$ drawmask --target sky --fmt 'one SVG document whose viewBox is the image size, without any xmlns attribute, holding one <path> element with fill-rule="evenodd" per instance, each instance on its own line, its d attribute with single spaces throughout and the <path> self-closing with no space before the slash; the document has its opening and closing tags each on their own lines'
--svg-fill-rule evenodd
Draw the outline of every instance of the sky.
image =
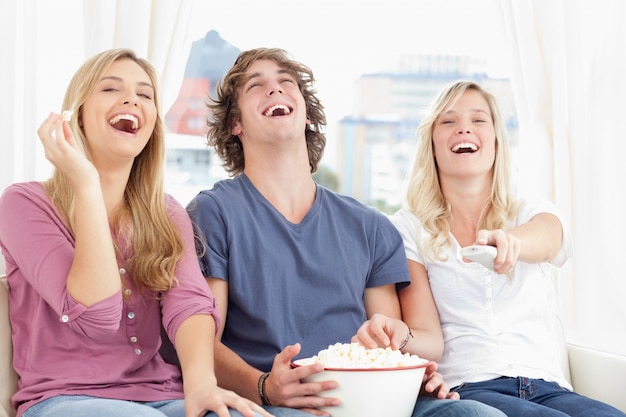
<svg viewBox="0 0 626 417">
<path fill-rule="evenodd" d="M 195 0 L 187 36 L 194 40 L 202 39 L 208 30 L 216 30 L 224 40 L 243 50 L 259 47 L 279 47 L 285 49 L 297 60 L 310 67 L 315 73 L 318 96 L 325 108 L 328 122 L 326 131 L 329 140 L 323 161 L 334 166 L 335 152 L 332 139 L 339 120 L 345 116 L 351 114 L 354 94 L 353 85 L 361 74 L 396 70 L 401 55 L 461 55 L 485 58 L 491 76 L 506 76 L 509 57 L 499 0 L 387 0 L 383 2 L 370 0 L 318 0 L 311 2 L 301 2 L 242 0 L 216 3 L 212 1 Z"/>
<path fill-rule="evenodd" d="M 504 30 L 501 25 L 499 0 L 388 0 L 382 1 L 362 0 L 319 0 L 312 2 L 260 2 L 256 0 L 232 0 L 216 6 L 213 1 L 195 1 L 192 21 L 189 30 L 189 36 L 200 40 L 208 30 L 214 29 L 228 42 L 243 50 L 258 47 L 279 47 L 287 50 L 292 56 L 310 67 L 317 78 L 317 90 L 330 118 L 349 114 L 351 110 L 353 82 L 362 74 L 395 69 L 402 54 L 427 54 L 480 56 L 488 59 L 493 75 L 506 74 L 507 50 Z"/>
<path fill-rule="evenodd" d="M 187 0 L 192 8 L 192 17 L 185 36 L 190 43 L 203 38 L 208 31 L 216 30 L 224 40 L 243 50 L 258 47 L 279 47 L 285 49 L 296 59 L 310 67 L 315 73 L 318 96 L 325 107 L 328 122 L 327 133 L 329 140 L 324 159 L 332 166 L 334 158 L 333 139 L 339 119 L 352 113 L 355 80 L 362 74 L 393 70 L 397 67 L 400 56 L 432 54 L 473 56 L 487 59 L 494 77 L 506 74 L 506 64 L 509 60 L 500 7 L 500 0 L 387 0 L 383 2 L 370 0 L 318 0 L 307 2 L 236 0 L 218 2 L 214 0 Z M 56 109 L 74 70 L 84 61 L 79 38 L 75 38 L 75 28 L 80 27 L 83 16 L 80 7 L 75 7 L 83 0 L 64 0 L 59 3 L 48 3 L 44 0 L 39 0 L 38 7 L 42 10 L 47 7 L 36 27 L 36 41 L 30 36 L 18 39 L 17 50 L 34 48 L 51 63 L 40 85 L 48 91 L 37 105 L 38 119 L 42 118 L 52 109 Z M 71 49 L 64 43 L 59 44 L 58 39 L 66 39 L 74 45 Z M 39 176 L 47 175 L 48 166 L 42 166 L 43 171 Z M 22 13 L 32 13 L 26 3 Z M 109 24 L 103 20 L 104 27 L 109 29 Z M 19 102 L 14 105 L 27 105 Z"/>
<path fill-rule="evenodd" d="M 330 121 L 351 113 L 354 81 L 362 74 L 395 69 L 402 54 L 418 54 L 465 55 L 486 58 L 495 77 L 506 73 L 506 63 L 510 61 L 499 0 L 317 0 L 308 2 L 241 0 L 218 1 L 212 0 L 186 0 L 192 9 L 192 17 L 187 28 L 186 38 L 191 42 L 202 39 L 209 30 L 216 30 L 224 40 L 243 50 L 258 47 L 279 47 L 287 50 L 292 56 L 310 67 L 317 78 L 317 89 Z M 41 53 L 56 59 L 63 52 L 63 65 L 51 65 L 48 77 L 60 80 L 49 86 L 51 97 L 61 97 L 72 73 L 84 60 L 84 56 L 70 52 L 81 52 L 82 48 L 65 48 L 57 43 L 45 44 L 48 39 L 72 39 L 82 17 L 80 7 L 74 7 L 83 0 L 64 0 L 58 4 L 40 0 L 39 8 L 50 7 L 36 27 L 43 37 L 38 37 L 38 44 L 19 44 L 18 48 L 42 48 Z M 31 13 L 25 5 L 23 13 Z M 54 33 L 53 37 L 44 35 Z"/>
</svg>

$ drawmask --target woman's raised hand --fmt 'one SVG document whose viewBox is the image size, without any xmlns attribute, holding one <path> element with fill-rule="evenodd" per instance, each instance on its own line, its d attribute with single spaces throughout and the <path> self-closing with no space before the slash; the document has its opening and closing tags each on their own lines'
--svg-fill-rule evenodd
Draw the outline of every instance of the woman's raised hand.
<svg viewBox="0 0 626 417">
<path fill-rule="evenodd" d="M 67 177 L 74 187 L 90 185 L 99 181 L 98 173 L 95 167 L 87 158 L 76 142 L 69 125 L 60 114 L 50 113 L 50 115 L 46 118 L 37 131 L 39 137 L 43 145 L 45 153 L 45 157 L 63 174 Z"/>
</svg>

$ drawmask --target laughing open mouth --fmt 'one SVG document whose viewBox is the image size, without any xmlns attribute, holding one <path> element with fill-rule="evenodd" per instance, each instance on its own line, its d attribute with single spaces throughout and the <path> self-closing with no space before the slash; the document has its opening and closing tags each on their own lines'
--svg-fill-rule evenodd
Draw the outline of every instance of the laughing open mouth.
<svg viewBox="0 0 626 417">
<path fill-rule="evenodd" d="M 471 143 L 467 142 L 469 143 L 460 143 L 451 148 L 452 152 L 460 154 L 461 153 L 471 153 L 475 152 L 479 149 L 478 148 L 475 144 Z"/>
<path fill-rule="evenodd" d="M 137 117 L 133 115 L 129 114 L 119 114 L 109 120 L 110 125 L 114 127 L 115 129 L 129 133 L 136 133 L 139 128 L 139 123 Z"/>
<path fill-rule="evenodd" d="M 292 109 L 284 105 L 280 104 L 272 106 L 266 110 L 263 114 L 267 117 L 281 116 L 288 115 L 291 113 Z"/>
</svg>

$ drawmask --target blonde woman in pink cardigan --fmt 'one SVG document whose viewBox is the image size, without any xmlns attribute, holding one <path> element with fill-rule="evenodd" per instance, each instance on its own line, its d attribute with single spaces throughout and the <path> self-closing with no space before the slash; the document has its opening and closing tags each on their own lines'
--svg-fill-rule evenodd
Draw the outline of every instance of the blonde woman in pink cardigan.
<svg viewBox="0 0 626 417">
<path fill-rule="evenodd" d="M 62 108 L 74 113 L 69 122 L 58 114 L 50 114 L 38 131 L 47 159 L 57 168 L 49 181 L 18 183 L 7 188 L 0 199 L 0 247 L 6 260 L 15 368 L 19 376 L 17 393 L 12 397 L 19 417 L 126 417 L 270 416 L 256 404 L 218 386 L 214 372 L 213 345 L 219 318 L 213 297 L 201 273 L 196 257 L 191 222 L 181 205 L 163 192 L 164 131 L 159 108 L 155 71 L 150 64 L 127 49 L 114 49 L 98 54 L 82 65 L 69 84 Z M 161 326 L 176 348 L 182 370 L 161 358 Z"/>
</svg>

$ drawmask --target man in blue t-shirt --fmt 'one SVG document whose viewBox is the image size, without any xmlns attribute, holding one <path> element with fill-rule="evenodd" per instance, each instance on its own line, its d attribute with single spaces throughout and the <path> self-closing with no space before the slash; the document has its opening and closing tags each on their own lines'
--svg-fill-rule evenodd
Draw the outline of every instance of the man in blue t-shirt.
<svg viewBox="0 0 626 417">
<path fill-rule="evenodd" d="M 326 415 L 318 408 L 338 405 L 337 399 L 321 397 L 315 394 L 336 388 L 336 382 L 302 383 L 302 378 L 322 370 L 320 364 L 291 369 L 291 360 L 314 355 L 334 343 L 349 343 L 366 320 L 375 316 L 386 323 L 389 335 L 370 335 L 382 344 L 396 349 L 407 343 L 411 331 L 401 318 L 397 292 L 410 283 L 402 238 L 385 215 L 351 198 L 337 194 L 315 183 L 312 177 L 322 156 L 326 139 L 322 131 L 326 121 L 322 106 L 313 89 L 314 77 L 309 68 L 291 59 L 284 50 L 261 48 L 241 53 L 217 89 L 217 97 L 209 102 L 208 142 L 223 160 L 225 168 L 234 178 L 218 182 L 211 190 L 201 191 L 189 204 L 188 210 L 196 226 L 202 268 L 216 298 L 222 321 L 215 350 L 216 372 L 220 385 L 264 405 L 275 416 Z M 496 410 L 474 401 L 460 401 L 442 380 L 434 362 L 426 372 L 423 388 L 432 395 L 422 394 L 412 416 L 504 416 Z"/>
</svg>

